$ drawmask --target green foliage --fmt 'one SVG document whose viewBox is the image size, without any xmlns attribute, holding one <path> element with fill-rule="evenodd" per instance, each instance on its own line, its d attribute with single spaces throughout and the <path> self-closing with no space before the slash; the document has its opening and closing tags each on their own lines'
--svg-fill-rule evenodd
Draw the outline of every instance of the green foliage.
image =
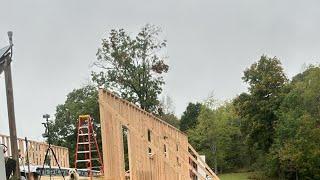
<svg viewBox="0 0 320 180">
<path fill-rule="evenodd" d="M 293 77 L 291 83 L 287 80 L 280 62 L 277 58 L 269 58 L 263 55 L 259 60 L 244 71 L 243 81 L 249 85 L 247 93 L 242 93 L 230 103 L 226 103 L 218 105 L 211 98 L 203 104 L 197 103 L 189 103 L 180 120 L 174 115 L 172 101 L 169 97 L 161 103 L 158 99 L 158 95 L 162 92 L 162 86 L 164 82 L 162 75 L 168 71 L 168 67 L 157 52 L 166 46 L 166 42 L 157 40 L 159 29 L 147 24 L 135 38 L 131 38 L 123 29 L 117 30 L 112 30 L 108 39 L 103 39 L 102 45 L 97 54 L 98 60 L 95 64 L 104 70 L 99 73 L 92 72 L 92 79 L 99 85 L 103 85 L 119 93 L 122 97 L 139 105 L 143 108 L 157 114 L 157 116 L 188 134 L 190 144 L 201 154 L 206 155 L 206 160 L 210 167 L 217 165 L 219 172 L 226 172 L 244 168 L 260 169 L 258 177 L 266 175 L 282 179 L 320 179 L 320 66 L 311 66 L 303 72 Z M 99 126 L 99 116 L 98 97 L 96 88 L 92 86 L 86 86 L 69 93 L 64 104 L 57 106 L 55 120 L 51 125 L 53 133 L 52 140 L 54 144 L 68 147 L 70 151 L 70 163 L 74 162 L 73 154 L 76 141 L 76 120 L 80 114 L 91 114 Z"/>
<path fill-rule="evenodd" d="M 173 101 L 170 96 L 166 95 L 168 96 L 162 98 L 159 105 L 158 114 L 159 117 L 166 122 L 179 129 L 180 125 L 180 120 L 175 116 L 174 111 Z"/>
<path fill-rule="evenodd" d="M 167 114 L 162 114 L 160 117 L 161 119 L 175 127 L 179 129 L 180 125 L 180 121 L 173 113 L 169 113 Z"/>
<path fill-rule="evenodd" d="M 262 151 L 262 155 L 268 151 L 273 142 L 274 132 L 274 125 L 278 119 L 275 113 L 281 104 L 283 93 L 287 80 L 280 62 L 277 58 L 269 58 L 263 55 L 260 60 L 244 71 L 244 76 L 242 79 L 249 84 L 249 93 L 243 93 L 238 97 L 234 101 L 238 115 L 241 117 L 242 121 L 241 131 L 247 136 L 247 142 L 254 152 Z"/>
<path fill-rule="evenodd" d="M 188 129 L 189 140 L 193 147 L 201 154 L 206 155 L 206 161 L 209 166 L 213 167 L 217 163 L 218 168 L 220 172 L 225 171 L 229 171 L 235 169 L 241 168 L 246 164 L 245 152 L 246 152 L 242 137 L 240 130 L 240 122 L 238 117 L 235 112 L 233 105 L 229 103 L 227 103 L 215 109 L 211 109 L 204 105 L 201 108 L 200 113 L 198 117 L 198 122 L 197 126 L 193 129 Z"/>
<path fill-rule="evenodd" d="M 283 179 L 291 179 L 295 178 L 310 179 L 320 179 L 320 141 L 319 143 L 320 132 L 320 68 L 315 66 L 311 66 L 302 73 L 295 76 L 288 84 L 279 60 L 275 58 L 269 58 L 262 56 L 260 60 L 245 71 L 243 80 L 249 84 L 249 93 L 243 93 L 234 100 L 237 113 L 241 118 L 241 132 L 246 136 L 246 140 L 251 158 L 252 167 L 263 169 L 266 174 Z"/>
<path fill-rule="evenodd" d="M 111 30 L 109 37 L 102 40 L 102 46 L 98 49 L 97 56 L 96 66 L 102 69 L 100 73 L 92 72 L 92 79 L 100 86 L 104 86 L 118 93 L 121 97 L 139 105 L 144 109 L 151 112 L 157 113 L 157 109 L 159 104 L 158 96 L 162 91 L 162 85 L 165 83 L 162 75 L 168 71 L 169 67 L 164 61 L 165 61 L 160 52 L 166 45 L 166 41 L 159 38 L 160 29 L 151 25 L 145 25 L 137 35 L 133 39 L 124 29 L 114 30 L 116 29 Z"/>
<path fill-rule="evenodd" d="M 195 128 L 195 127 L 197 123 L 197 119 L 200 113 L 201 107 L 202 105 L 199 103 L 193 104 L 195 103 L 189 103 L 186 109 L 181 117 L 180 124 L 180 130 L 184 132 L 185 132 L 189 129 Z"/>
<path fill-rule="evenodd" d="M 75 89 L 67 95 L 67 100 L 62 104 L 58 105 L 56 109 L 55 120 L 51 125 L 52 132 L 51 133 L 51 139 L 53 144 L 69 148 L 70 160 L 70 165 L 73 166 L 74 160 L 74 156 L 76 144 L 76 140 L 77 132 L 76 130 L 77 126 L 77 120 L 79 115 L 83 115 L 88 114 L 94 118 L 95 122 L 94 122 L 97 127 L 100 127 L 99 112 L 98 95 L 97 89 L 94 87 L 89 85 L 79 89 Z M 98 128 L 97 131 L 98 137 L 100 137 L 100 128 Z M 99 143 L 101 143 L 101 139 L 98 138 Z"/>
<path fill-rule="evenodd" d="M 279 116 L 279 121 L 276 126 L 276 131 L 275 142 L 269 157 L 270 164 L 268 172 L 286 178 L 293 178 L 297 176 L 303 179 L 320 179 L 320 111 L 320 68 L 312 66 L 304 72 L 294 77 L 290 85 L 290 92 L 285 97 L 282 103 L 278 114 Z"/>
<path fill-rule="evenodd" d="M 100 120 L 98 98 L 98 92 L 95 86 L 89 85 L 78 89 L 75 89 L 67 95 L 66 101 L 62 104 L 58 105 L 56 109 L 55 120 L 50 124 L 51 132 L 51 142 L 56 145 L 57 145 L 69 148 L 70 160 L 70 165 L 73 166 L 74 160 L 74 156 L 76 144 L 77 128 L 77 120 L 79 115 L 83 115 L 88 114 L 94 118 L 96 127 L 97 137 L 100 137 L 101 132 L 100 125 Z M 170 124 L 176 127 L 179 127 L 179 122 L 174 114 L 168 113 L 170 114 L 164 114 L 160 117 Z M 97 138 L 99 145 L 100 149 L 102 148 L 101 143 L 101 138 Z"/>
</svg>

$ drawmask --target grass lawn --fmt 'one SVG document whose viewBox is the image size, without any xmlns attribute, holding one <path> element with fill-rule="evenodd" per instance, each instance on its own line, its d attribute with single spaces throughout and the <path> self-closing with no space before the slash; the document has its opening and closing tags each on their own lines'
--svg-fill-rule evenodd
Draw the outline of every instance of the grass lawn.
<svg viewBox="0 0 320 180">
<path fill-rule="evenodd" d="M 244 172 L 246 173 L 236 173 L 220 174 L 218 175 L 221 180 L 248 180 L 248 176 L 249 177 L 251 173 L 250 173 Z"/>
</svg>

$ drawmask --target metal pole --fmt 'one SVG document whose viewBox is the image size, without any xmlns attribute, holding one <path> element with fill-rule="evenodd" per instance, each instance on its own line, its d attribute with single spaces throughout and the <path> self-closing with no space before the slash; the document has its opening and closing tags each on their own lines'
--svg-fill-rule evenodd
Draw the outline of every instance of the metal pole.
<svg viewBox="0 0 320 180">
<path fill-rule="evenodd" d="M 29 179 L 29 178 L 31 175 L 30 165 L 29 154 L 29 147 L 27 137 L 25 137 L 26 149 L 27 161 L 26 161 L 28 168 L 28 174 L 26 174 L 27 179 Z"/>
<path fill-rule="evenodd" d="M 49 116 L 46 116 L 47 131 L 48 139 L 48 144 L 50 150 L 51 148 L 50 133 L 49 124 Z M 52 155 L 52 151 L 50 151 L 50 157 L 49 155 L 50 159 L 49 163 L 50 175 L 50 180 L 51 180 L 52 176 L 51 171 L 52 167 L 51 166 Z"/>
<path fill-rule="evenodd" d="M 12 82 L 11 65 L 10 66 L 12 58 L 8 56 L 6 59 L 4 73 L 5 71 L 5 76 L 6 92 L 7 100 L 8 116 L 10 135 L 11 146 L 12 158 L 17 161 L 16 162 L 16 169 L 14 174 L 19 180 L 20 178 L 19 158 L 19 156 L 17 142 L 16 124 L 15 121 L 14 105 L 13 90 Z M 10 30 L 8 33 L 10 45 L 12 45 L 12 33 Z M 12 50 L 11 48 L 11 52 L 12 54 Z"/>
</svg>

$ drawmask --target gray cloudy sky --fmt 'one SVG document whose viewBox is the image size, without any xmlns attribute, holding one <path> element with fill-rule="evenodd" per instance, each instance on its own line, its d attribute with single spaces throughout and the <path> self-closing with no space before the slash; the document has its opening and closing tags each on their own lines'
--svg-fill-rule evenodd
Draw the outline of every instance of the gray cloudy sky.
<svg viewBox="0 0 320 180">
<path fill-rule="evenodd" d="M 320 52 L 320 20 L 320 1 L 268 0 L 210 0 L 204 1 L 200 0 L 120 1 L 93 0 L 89 1 L 79 0 L 30 0 L 26 1 L 6 0 L 0 0 L 0 47 L 7 45 L 7 30 L 14 30 L 14 41 L 15 45 L 13 67 L 14 91 L 18 136 L 40 140 L 43 129 L 41 124 L 42 120 L 42 114 L 47 113 L 53 115 L 57 104 L 64 102 L 66 94 L 72 90 L 86 83 L 90 78 L 90 65 L 95 59 L 95 53 L 100 44 L 100 40 L 113 28 L 124 28 L 134 35 L 144 24 L 149 23 L 161 26 L 164 31 L 163 35 L 168 41 L 167 53 L 171 69 L 166 78 L 165 94 L 170 95 L 175 103 L 176 114 L 181 114 L 189 101 L 201 101 L 213 91 L 216 98 L 223 100 L 229 99 L 246 90 L 246 86 L 242 83 L 241 78 L 243 70 L 255 61 L 263 54 L 280 58 L 289 77 L 301 71 L 303 64 L 319 62 Z M 4 83 L 4 76 L 0 75 L 0 134 L 8 134 L 8 129 Z"/>
</svg>

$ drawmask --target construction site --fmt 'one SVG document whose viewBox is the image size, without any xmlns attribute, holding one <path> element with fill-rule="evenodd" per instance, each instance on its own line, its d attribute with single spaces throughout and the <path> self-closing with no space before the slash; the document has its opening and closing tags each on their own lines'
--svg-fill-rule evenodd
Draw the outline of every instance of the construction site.
<svg viewBox="0 0 320 180">
<path fill-rule="evenodd" d="M 0 2 L 0 132 L 0 180 L 306 180 L 320 180 L 320 20 L 319 1 L 288 1 L 267 0 L 263 1 L 215 0 L 152 1 L 148 0 L 111 1 L 99 0 L 88 1 L 70 0 L 30 0 L 26 1 L 4 0 Z"/>
<path fill-rule="evenodd" d="M 76 148 L 76 152 L 70 152 L 68 148 L 59 146 L 51 145 L 50 136 L 51 131 L 48 119 L 51 117 L 47 114 L 42 116 L 47 121 L 43 124 L 46 130 L 43 136 L 47 140 L 44 142 L 39 142 L 23 138 L 17 137 L 14 104 L 11 67 L 13 49 L 12 36 L 12 32 L 8 32 L 9 40 L 9 45 L 0 50 L 0 73 L 4 73 L 5 77 L 6 90 L 8 114 L 8 123 L 10 134 L 0 134 L 0 179 L 3 180 L 10 178 L 25 179 L 31 180 L 36 179 L 51 179 L 55 180 L 66 179 L 90 179 L 121 180 L 219 180 L 219 178 L 211 168 L 205 163 L 205 157 L 198 154 L 193 147 L 189 144 L 187 135 L 182 132 L 178 129 L 134 104 L 121 98 L 114 93 L 104 88 L 99 89 L 98 97 L 100 113 L 101 137 L 97 135 L 95 127 L 95 122 L 90 113 L 86 114 L 79 114 L 77 121 L 77 137 L 75 140 Z M 69 162 L 70 153 L 75 155 L 75 162 Z M 102 141 L 102 147 L 99 147 L 98 141 Z M 8 171 L 10 167 L 13 171 Z"/>
</svg>

